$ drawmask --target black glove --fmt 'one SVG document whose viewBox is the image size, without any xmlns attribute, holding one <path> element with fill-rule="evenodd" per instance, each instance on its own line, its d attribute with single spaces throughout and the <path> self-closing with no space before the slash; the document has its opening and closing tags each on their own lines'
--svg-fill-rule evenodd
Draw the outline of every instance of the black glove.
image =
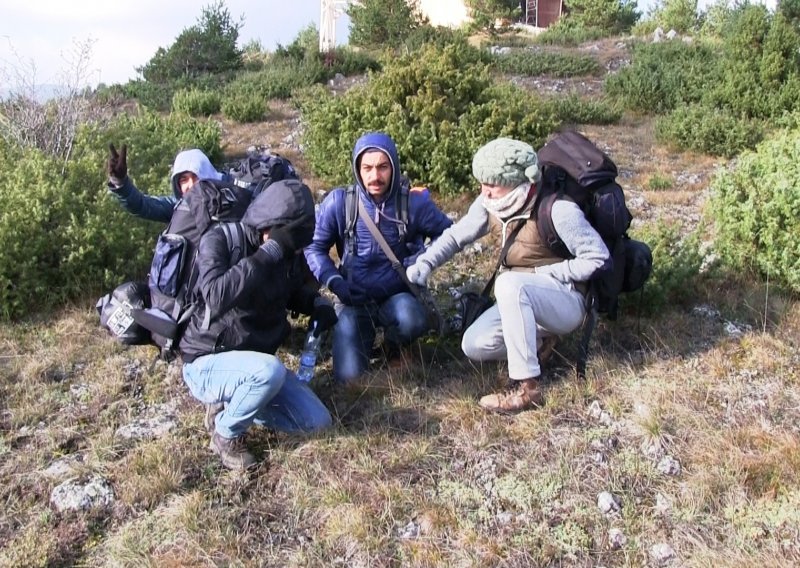
<svg viewBox="0 0 800 568">
<path fill-rule="evenodd" d="M 118 154 L 113 142 L 109 146 L 110 153 L 107 165 L 107 169 L 109 177 L 112 181 L 120 183 L 127 177 L 127 145 L 123 143 Z"/>
<path fill-rule="evenodd" d="M 319 336 L 322 332 L 326 331 L 334 327 L 339 320 L 333 307 L 325 302 L 315 307 L 311 315 L 311 323 L 316 322 L 316 326 L 314 334 L 315 336 Z"/>
<path fill-rule="evenodd" d="M 343 278 L 335 278 L 329 285 L 329 289 L 336 295 L 343 304 L 348 305 L 352 305 L 352 297 L 349 285 Z"/>
<path fill-rule="evenodd" d="M 269 234 L 269 239 L 274 241 L 280 246 L 285 258 L 291 258 L 296 252 L 309 244 L 306 237 L 307 231 L 301 230 L 301 223 L 302 219 L 285 225 L 277 226 L 270 229 Z"/>
</svg>

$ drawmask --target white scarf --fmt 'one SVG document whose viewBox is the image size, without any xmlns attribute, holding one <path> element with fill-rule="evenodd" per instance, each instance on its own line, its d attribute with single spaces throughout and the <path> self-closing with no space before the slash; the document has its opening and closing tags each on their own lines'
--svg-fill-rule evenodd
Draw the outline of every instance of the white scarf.
<svg viewBox="0 0 800 568">
<path fill-rule="evenodd" d="M 484 198 L 483 205 L 486 210 L 503 220 L 507 219 L 513 215 L 521 212 L 529 193 L 531 186 L 531 181 L 525 181 L 504 196 L 496 199 Z"/>
</svg>

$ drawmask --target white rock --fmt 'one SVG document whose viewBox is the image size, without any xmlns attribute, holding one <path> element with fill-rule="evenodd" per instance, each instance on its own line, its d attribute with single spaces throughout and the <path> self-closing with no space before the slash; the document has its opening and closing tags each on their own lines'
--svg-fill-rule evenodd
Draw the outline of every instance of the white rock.
<svg viewBox="0 0 800 568">
<path fill-rule="evenodd" d="M 670 40 L 674 39 L 678 34 L 677 33 L 674 29 L 670 29 L 665 35 L 666 38 Z"/>
<path fill-rule="evenodd" d="M 661 543 L 651 546 L 649 552 L 651 557 L 656 563 L 662 564 L 667 562 L 675 557 L 675 553 L 671 546 L 665 543 Z"/>
<path fill-rule="evenodd" d="M 82 483 L 75 478 L 67 480 L 53 489 L 50 498 L 50 502 L 58 512 L 71 511 L 83 511 L 108 507 L 114 502 L 114 491 L 106 480 L 98 476 L 94 476 L 88 482 Z"/>
<path fill-rule="evenodd" d="M 657 470 L 661 473 L 665 475 L 676 476 L 680 475 L 681 471 L 681 467 L 680 462 L 671 456 L 667 455 L 660 459 L 657 465 Z"/>
<path fill-rule="evenodd" d="M 55 479 L 63 479 L 69 477 L 74 477 L 79 471 L 79 464 L 83 464 L 83 457 L 78 454 L 71 454 L 53 462 L 43 472 L 45 476 Z"/>
<path fill-rule="evenodd" d="M 622 507 L 621 503 L 618 498 L 611 493 L 606 491 L 605 491 L 598 494 L 597 499 L 597 506 L 603 514 L 608 514 L 620 511 Z"/>
<path fill-rule="evenodd" d="M 669 514 L 672 510 L 672 500 L 668 497 L 661 493 L 656 494 L 656 502 L 655 509 L 658 514 L 665 516 Z"/>
<path fill-rule="evenodd" d="M 696 315 L 710 319 L 717 319 L 721 318 L 720 312 L 712 306 L 705 304 L 693 307 L 691 314 Z"/>
<path fill-rule="evenodd" d="M 420 533 L 420 527 L 416 522 L 412 520 L 406 526 L 401 529 L 399 537 L 402 539 L 415 539 L 419 537 Z"/>
<path fill-rule="evenodd" d="M 654 43 L 658 43 L 662 41 L 663 41 L 664 32 L 662 28 L 661 27 L 657 27 L 653 34 L 652 41 Z"/>
<path fill-rule="evenodd" d="M 142 419 L 121 427 L 116 432 L 116 436 L 126 439 L 157 439 L 162 437 L 177 427 L 176 419 L 172 416 L 168 415 Z"/>
<path fill-rule="evenodd" d="M 609 544 L 612 549 L 616 550 L 620 549 L 627 543 L 627 539 L 621 529 L 615 528 L 611 528 L 608 533 Z"/>
<path fill-rule="evenodd" d="M 746 324 L 736 323 L 729 321 L 725 321 L 724 326 L 724 330 L 726 334 L 730 337 L 737 338 L 742 336 L 746 333 L 752 330 L 752 327 Z"/>
</svg>

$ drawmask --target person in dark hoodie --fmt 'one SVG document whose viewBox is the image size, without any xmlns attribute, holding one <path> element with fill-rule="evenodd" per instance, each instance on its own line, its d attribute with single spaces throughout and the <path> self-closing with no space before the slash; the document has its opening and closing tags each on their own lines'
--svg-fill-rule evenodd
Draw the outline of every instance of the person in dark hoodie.
<svg viewBox="0 0 800 568">
<path fill-rule="evenodd" d="M 235 253 L 222 225 L 214 226 L 201 238 L 198 254 L 197 308 L 179 343 L 183 364 L 183 378 L 195 398 L 218 412 L 207 417 L 207 426 L 212 429 L 210 447 L 229 469 L 245 469 L 256 462 L 243 445 L 243 435 L 252 423 L 290 432 L 311 432 L 329 427 L 332 422 L 330 413 L 309 387 L 288 370 L 274 354 L 289 333 L 288 310 L 309 314 L 320 333 L 336 324 L 337 318 L 330 301 L 320 296 L 316 288 L 306 285 L 303 272 L 295 268 L 305 263 L 299 251 L 311 241 L 315 224 L 313 199 L 309 188 L 298 180 L 285 180 L 271 184 L 251 202 L 241 223 L 245 233 L 244 256 L 231 266 Z"/>
<path fill-rule="evenodd" d="M 198 180 L 220 180 L 229 181 L 229 176 L 216 170 L 206 155 L 200 149 L 191 149 L 182 151 L 177 154 L 174 161 L 170 183 L 173 195 L 157 196 L 143 194 L 133 183 L 128 175 L 127 156 L 127 146 L 123 144 L 118 152 L 114 145 L 110 144 L 107 165 L 108 180 L 107 188 L 125 210 L 134 215 L 143 219 L 167 223 L 171 220 L 175 206 Z"/>
<path fill-rule="evenodd" d="M 354 227 L 354 243 L 346 243 L 346 188 L 337 188 L 330 192 L 319 207 L 314 240 L 304 251 L 308 264 L 318 281 L 329 288 L 338 299 L 336 306 L 339 321 L 333 332 L 332 345 L 334 380 L 345 383 L 358 379 L 368 367 L 370 351 L 379 326 L 384 328 L 385 338 L 394 346 L 406 344 L 421 336 L 428 328 L 426 309 L 410 290 L 359 216 Z M 401 223 L 396 196 L 405 180 L 401 175 L 400 162 L 394 141 L 387 134 L 375 132 L 363 135 L 355 144 L 352 161 L 357 196 L 398 259 L 406 266 L 412 263 L 426 239 L 435 239 L 453 223 L 438 209 L 426 190 L 411 190 L 408 201 L 408 222 L 402 238 L 399 227 Z M 339 254 L 340 261 L 337 267 L 329 253 L 334 244 Z"/>
</svg>

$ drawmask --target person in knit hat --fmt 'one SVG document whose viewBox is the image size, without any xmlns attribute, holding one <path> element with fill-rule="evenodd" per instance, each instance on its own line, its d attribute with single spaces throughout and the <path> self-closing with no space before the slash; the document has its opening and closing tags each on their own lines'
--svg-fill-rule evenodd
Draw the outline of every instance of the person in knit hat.
<svg viewBox="0 0 800 568">
<path fill-rule="evenodd" d="M 556 255 L 539 236 L 534 212 L 537 194 L 541 189 L 541 177 L 536 152 L 528 143 L 508 138 L 498 138 L 479 148 L 473 157 L 472 171 L 480 186 L 480 193 L 471 205 L 466 215 L 442 234 L 407 270 L 409 281 L 425 286 L 432 271 L 447 261 L 469 244 L 491 232 L 498 238 L 501 249 L 510 241 L 494 286 L 495 304 L 482 314 L 464 331 L 461 347 L 466 356 L 475 361 L 508 360 L 509 388 L 504 391 L 483 396 L 478 404 L 486 410 L 513 413 L 542 406 L 545 402 L 541 386 L 540 353 L 551 350 L 556 337 L 580 327 L 586 313 L 585 283 L 609 263 L 609 252 L 601 237 L 590 224 L 577 204 L 566 199 L 557 199 L 552 208 L 552 220 L 557 232 L 573 256 L 568 261 Z"/>
</svg>

